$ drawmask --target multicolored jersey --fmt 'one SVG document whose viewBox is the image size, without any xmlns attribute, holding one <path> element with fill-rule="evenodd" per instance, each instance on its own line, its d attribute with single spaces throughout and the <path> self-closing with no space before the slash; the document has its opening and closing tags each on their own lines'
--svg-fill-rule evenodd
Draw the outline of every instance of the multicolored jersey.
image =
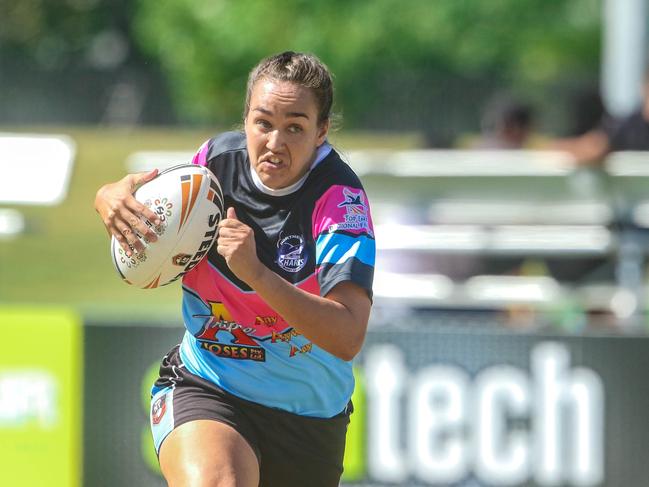
<svg viewBox="0 0 649 487">
<path fill-rule="evenodd" d="M 251 288 L 232 273 L 214 245 L 205 259 L 183 277 L 183 318 L 187 330 L 180 348 L 181 359 L 189 371 L 214 383 L 231 394 L 264 405 L 311 417 L 332 417 L 344 410 L 351 396 L 354 386 L 351 364 L 325 351 L 299 333 L 299 323 L 288 323 L 264 302 Z M 375 251 L 374 234 L 368 201 L 358 178 L 351 169 L 327 143 L 319 147 L 316 159 L 307 175 L 289 188 L 275 190 L 265 187 L 251 167 L 243 133 L 228 132 L 206 142 L 198 151 L 193 162 L 208 167 L 217 177 L 222 187 L 226 207 L 234 207 L 238 219 L 252 228 L 255 236 L 257 254 L 262 263 L 291 284 L 316 295 L 325 296 L 338 283 L 349 280 L 366 289 L 371 298 Z"/>
</svg>

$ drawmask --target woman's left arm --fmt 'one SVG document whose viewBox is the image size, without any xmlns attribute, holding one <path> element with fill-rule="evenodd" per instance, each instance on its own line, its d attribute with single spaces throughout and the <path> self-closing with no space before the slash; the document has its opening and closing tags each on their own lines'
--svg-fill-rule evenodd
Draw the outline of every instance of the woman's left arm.
<svg viewBox="0 0 649 487">
<path fill-rule="evenodd" d="M 299 289 L 283 279 L 260 262 L 257 256 L 253 230 L 238 220 L 233 208 L 227 210 L 227 218 L 220 222 L 217 250 L 225 259 L 232 272 L 240 279 L 247 283 L 261 298 L 299 332 L 318 346 L 341 359 L 349 361 L 360 351 L 365 337 L 371 306 L 371 302 L 366 290 L 351 281 L 344 281 L 337 284 L 324 298 Z"/>
</svg>

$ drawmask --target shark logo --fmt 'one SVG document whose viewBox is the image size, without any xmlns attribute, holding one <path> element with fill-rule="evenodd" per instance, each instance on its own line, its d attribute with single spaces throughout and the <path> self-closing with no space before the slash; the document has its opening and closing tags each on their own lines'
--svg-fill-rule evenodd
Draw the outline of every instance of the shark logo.
<svg viewBox="0 0 649 487">
<path fill-rule="evenodd" d="M 355 232 L 365 232 L 370 235 L 373 235 L 368 212 L 368 207 L 363 189 L 354 190 L 348 187 L 342 187 L 342 193 L 343 201 L 337 204 L 337 208 L 344 208 L 344 213 L 338 210 L 337 222 L 329 225 L 328 230 L 329 233 L 340 231 Z"/>
<path fill-rule="evenodd" d="M 306 265 L 307 259 L 305 252 L 305 246 L 304 237 L 297 235 L 290 235 L 279 239 L 278 244 L 277 243 L 278 250 L 276 262 L 284 270 L 294 273 L 299 271 Z"/>
<path fill-rule="evenodd" d="M 340 208 L 346 207 L 347 213 L 366 214 L 366 207 L 363 196 L 362 191 L 355 193 L 349 188 L 345 187 L 343 190 L 343 195 L 345 196 L 345 200 L 337 205 Z"/>
</svg>

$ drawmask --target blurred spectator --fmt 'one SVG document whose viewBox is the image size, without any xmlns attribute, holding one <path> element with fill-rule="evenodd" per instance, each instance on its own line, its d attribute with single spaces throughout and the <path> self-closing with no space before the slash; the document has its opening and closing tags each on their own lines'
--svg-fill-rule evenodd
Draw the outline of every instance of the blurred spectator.
<svg viewBox="0 0 649 487">
<path fill-rule="evenodd" d="M 532 133 L 533 113 L 531 106 L 508 95 L 499 95 L 491 100 L 487 105 L 481 122 L 482 136 L 468 145 L 473 149 L 520 149 L 526 146 Z"/>
<path fill-rule="evenodd" d="M 643 100 L 639 108 L 630 115 L 617 119 L 603 115 L 600 125 L 580 135 L 557 140 L 552 143 L 552 148 L 567 151 L 573 154 L 579 164 L 595 164 L 601 162 L 610 152 L 623 151 L 649 151 L 649 69 L 645 74 L 645 80 L 642 88 L 643 94 Z"/>
<path fill-rule="evenodd" d="M 582 135 L 601 126 L 602 121 L 606 119 L 607 115 L 598 86 L 583 86 L 571 96 L 571 113 L 572 119 L 567 132 L 568 136 L 573 137 Z"/>
</svg>

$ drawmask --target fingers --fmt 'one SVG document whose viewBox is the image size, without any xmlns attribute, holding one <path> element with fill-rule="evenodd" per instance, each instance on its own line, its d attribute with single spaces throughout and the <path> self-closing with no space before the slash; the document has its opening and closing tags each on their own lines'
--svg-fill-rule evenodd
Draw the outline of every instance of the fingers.
<svg viewBox="0 0 649 487">
<path fill-rule="evenodd" d="M 133 209 L 135 213 L 140 215 L 151 223 L 158 226 L 161 222 L 159 216 L 153 211 L 150 208 L 135 200 L 134 208 Z"/>
<path fill-rule="evenodd" d="M 233 229 L 250 229 L 247 225 L 239 220 L 233 207 L 228 207 L 226 213 L 226 217 L 219 222 L 218 226 L 220 233 L 224 229 L 230 228 Z"/>
<path fill-rule="evenodd" d="M 254 235 L 252 231 L 249 227 L 243 226 L 232 227 L 228 226 L 219 227 L 218 238 L 217 236 L 218 241 L 223 243 L 228 242 L 242 242 L 250 239 L 254 240 Z"/>
<path fill-rule="evenodd" d="M 246 242 L 240 238 L 223 238 L 219 237 L 216 245 L 216 249 L 218 253 L 226 259 L 226 262 L 230 263 L 230 258 L 242 252 L 246 254 L 248 246 L 244 243 Z"/>
<path fill-rule="evenodd" d="M 146 247 L 141 239 L 147 242 L 154 242 L 158 239 L 153 227 L 161 224 L 161 219 L 155 212 L 137 200 L 133 195 L 134 191 L 143 184 L 155 178 L 158 174 L 157 169 L 149 172 L 127 175 L 119 181 L 102 186 L 98 191 L 95 198 L 95 209 L 100 215 L 108 232 L 115 237 L 128 256 L 134 252 L 141 252 Z"/>
<path fill-rule="evenodd" d="M 145 183 L 150 181 L 155 178 L 158 174 L 158 169 L 153 169 L 152 171 L 146 172 L 137 173 L 133 174 L 133 186 L 134 186 L 133 190 L 135 190 Z"/>
<path fill-rule="evenodd" d="M 144 249 L 144 245 L 128 225 L 123 222 L 121 222 L 114 226 L 111 232 L 126 254 L 129 258 L 133 252 L 138 253 Z"/>
<path fill-rule="evenodd" d="M 134 197 L 127 197 L 124 202 L 131 212 L 141 216 L 152 224 L 159 226 L 160 222 L 158 215 L 149 208 L 135 199 Z M 152 171 L 133 174 L 131 175 L 132 179 L 131 185 L 133 192 L 143 184 L 152 180 L 158 175 L 158 169 L 153 169 Z M 149 231 L 149 227 L 144 224 L 140 227 L 136 227 L 140 220 L 135 222 L 131 222 L 131 226 L 144 236 L 148 236 L 153 242 L 156 239 L 154 231 Z"/>
<path fill-rule="evenodd" d="M 124 207 L 119 213 L 115 215 L 114 219 L 111 225 L 111 232 L 115 237 L 129 257 L 132 250 L 138 253 L 144 250 L 145 246 L 141 239 L 153 242 L 157 241 L 157 236 L 153 230 L 134 214 Z"/>
<path fill-rule="evenodd" d="M 109 229 L 116 227 L 119 233 L 123 233 L 122 229 L 119 224 L 124 224 L 130 231 L 139 233 L 144 238 L 149 241 L 153 242 L 157 241 L 157 236 L 152 227 L 161 223 L 159 217 L 153 211 L 129 194 L 121 199 L 116 199 L 104 222 Z"/>
<path fill-rule="evenodd" d="M 219 222 L 218 228 L 217 251 L 224 257 L 240 248 L 252 245 L 254 248 L 254 233 L 252 228 L 237 219 L 234 209 L 231 206 L 227 211 L 227 217 Z"/>
<path fill-rule="evenodd" d="M 157 241 L 157 236 L 152 227 L 161 223 L 159 217 L 149 208 L 133 198 L 134 199 L 129 200 L 130 208 L 122 211 L 121 216 L 129 224 L 130 228 L 140 234 L 144 238 L 151 242 Z"/>
</svg>

